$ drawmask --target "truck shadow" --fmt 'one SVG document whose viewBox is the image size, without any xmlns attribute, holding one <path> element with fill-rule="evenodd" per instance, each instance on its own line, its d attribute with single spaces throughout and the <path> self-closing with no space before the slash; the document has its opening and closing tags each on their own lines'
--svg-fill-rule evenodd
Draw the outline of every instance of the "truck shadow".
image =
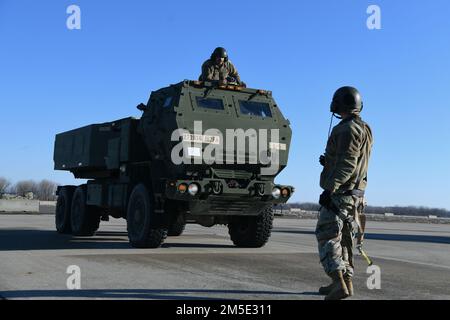
<svg viewBox="0 0 450 320">
<path fill-rule="evenodd" d="M 194 243 L 196 244 L 190 243 L 164 243 L 161 248 L 237 248 L 233 245 L 226 245 L 210 244 L 206 244 Z"/>
<path fill-rule="evenodd" d="M 0 251 L 40 250 L 101 249 L 133 249 L 129 244 L 126 232 L 99 232 L 93 237 L 76 237 L 69 235 L 63 235 L 59 234 L 55 231 L 43 230 L 21 229 L 8 229 L 6 230 L 0 230 Z M 450 244 L 450 237 L 440 236 L 418 235 L 369 233 L 364 237 L 368 240 L 395 241 L 446 244 Z M 179 237 L 173 238 L 169 237 L 167 242 L 163 244 L 162 248 L 201 248 L 232 249 L 237 247 L 231 244 L 214 244 L 179 242 L 171 242 Z M 304 234 L 314 236 L 314 231 L 301 231 L 293 229 L 274 229 L 272 233 L 287 233 Z M 147 249 L 149 253 L 155 249 Z"/>
<path fill-rule="evenodd" d="M 130 248 L 128 242 L 123 239 L 117 238 L 106 238 L 102 237 L 98 238 L 92 237 L 74 237 L 70 235 L 65 235 L 59 234 L 55 231 L 16 229 L 9 229 L 7 230 L 0 230 L 0 251 L 29 250 L 51 250 L 74 249 L 121 249 Z"/>
<path fill-rule="evenodd" d="M 63 299 L 78 299 L 82 298 L 95 299 L 146 299 L 150 300 L 154 299 L 171 300 L 212 300 L 235 299 L 245 299 L 256 295 L 258 298 L 277 299 L 283 299 L 289 296 L 294 299 L 297 296 L 321 296 L 316 292 L 295 292 L 273 291 L 237 290 L 219 290 L 197 289 L 95 289 L 91 290 L 30 290 L 0 291 L 0 295 L 7 299 L 46 299 L 50 298 Z M 233 298 L 229 298 L 228 295 L 233 295 Z M 216 297 L 209 295 L 218 295 Z"/>
<path fill-rule="evenodd" d="M 83 249 L 134 249 L 129 244 L 126 232 L 103 232 L 99 231 L 94 237 L 77 237 L 69 235 L 65 235 L 59 234 L 55 231 L 26 229 L 9 229 L 5 230 L 0 230 L 0 251 L 40 250 L 60 250 Z M 234 248 L 233 245 L 202 244 L 198 243 L 168 243 L 163 244 L 162 248 Z M 155 249 L 147 249 L 149 253 Z"/>
</svg>

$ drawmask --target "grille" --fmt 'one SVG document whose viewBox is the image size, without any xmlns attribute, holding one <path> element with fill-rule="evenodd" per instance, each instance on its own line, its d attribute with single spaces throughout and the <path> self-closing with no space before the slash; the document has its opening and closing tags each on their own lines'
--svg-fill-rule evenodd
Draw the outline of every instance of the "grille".
<svg viewBox="0 0 450 320">
<path fill-rule="evenodd" d="M 218 214 L 226 212 L 229 213 L 238 213 L 247 211 L 252 207 L 252 203 L 239 201 L 231 201 L 215 200 L 211 202 L 210 207 L 210 213 L 213 214 L 215 213 Z"/>
<path fill-rule="evenodd" d="M 241 170 L 235 170 L 217 169 L 213 169 L 214 173 L 218 178 L 225 179 L 241 179 L 246 180 L 251 179 L 253 173 L 245 171 Z"/>
<path fill-rule="evenodd" d="M 215 199 L 210 201 L 209 206 L 208 214 L 215 215 L 254 215 L 259 213 L 267 204 L 265 203 L 234 200 Z"/>
</svg>

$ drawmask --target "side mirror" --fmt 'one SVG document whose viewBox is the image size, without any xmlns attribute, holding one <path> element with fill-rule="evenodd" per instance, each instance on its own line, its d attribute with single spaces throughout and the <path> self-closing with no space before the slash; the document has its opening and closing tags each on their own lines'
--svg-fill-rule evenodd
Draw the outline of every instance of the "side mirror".
<svg viewBox="0 0 450 320">
<path fill-rule="evenodd" d="M 147 110 L 147 106 L 145 104 L 141 103 L 137 106 L 137 108 L 138 110 L 143 111 Z"/>
</svg>

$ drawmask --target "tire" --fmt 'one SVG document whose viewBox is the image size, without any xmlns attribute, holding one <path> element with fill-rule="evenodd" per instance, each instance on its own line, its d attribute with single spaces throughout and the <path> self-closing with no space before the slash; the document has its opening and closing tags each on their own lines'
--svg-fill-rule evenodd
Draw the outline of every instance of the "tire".
<svg viewBox="0 0 450 320">
<path fill-rule="evenodd" d="M 273 218 L 274 218 L 272 205 L 262 211 L 259 216 L 246 216 L 244 217 L 240 216 L 234 217 L 228 225 L 230 238 L 237 247 L 256 248 L 260 248 L 266 244 L 270 237 L 273 224 Z"/>
<path fill-rule="evenodd" d="M 73 195 L 71 210 L 71 223 L 72 235 L 77 236 L 93 236 L 99 227 L 100 221 L 100 216 L 95 208 L 90 206 L 86 205 L 86 188 L 84 185 L 77 187 Z"/>
<path fill-rule="evenodd" d="M 127 230 L 130 244 L 134 247 L 139 248 L 159 248 L 167 237 L 167 228 L 163 222 L 161 217 L 157 216 L 154 211 L 154 204 L 153 198 L 144 184 L 140 184 L 135 186 L 130 196 L 127 211 Z"/>
<path fill-rule="evenodd" d="M 55 219 L 55 224 L 57 232 L 61 234 L 71 234 L 71 207 L 73 195 L 75 188 L 67 186 L 60 189 L 58 197 L 56 206 Z"/>
<path fill-rule="evenodd" d="M 168 235 L 169 236 L 180 236 L 183 232 L 185 228 L 186 224 L 185 218 L 183 213 L 178 213 L 171 222 L 169 226 Z"/>
</svg>

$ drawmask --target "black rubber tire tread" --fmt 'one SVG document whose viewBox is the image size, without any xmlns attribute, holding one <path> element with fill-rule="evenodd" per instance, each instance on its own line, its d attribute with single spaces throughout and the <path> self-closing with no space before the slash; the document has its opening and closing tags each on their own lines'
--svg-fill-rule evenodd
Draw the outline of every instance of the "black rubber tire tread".
<svg viewBox="0 0 450 320">
<path fill-rule="evenodd" d="M 184 215 L 183 213 L 179 213 L 175 216 L 177 217 L 170 223 L 168 232 L 168 236 L 181 236 L 182 234 L 185 229 L 186 224 L 185 220 Z"/>
<path fill-rule="evenodd" d="M 71 206 L 73 195 L 75 188 L 71 186 L 62 187 L 59 191 L 56 207 L 55 218 L 55 226 L 58 233 L 63 234 L 71 234 L 71 222 L 70 220 Z"/>
<path fill-rule="evenodd" d="M 159 248 L 167 237 L 167 226 L 161 221 L 161 217 L 156 216 L 154 212 L 153 198 L 148 189 L 144 184 L 137 184 L 134 188 L 129 198 L 127 212 L 127 228 L 130 245 L 137 248 Z M 142 211 L 145 213 L 140 217 L 135 217 L 136 213 Z"/>
<path fill-rule="evenodd" d="M 259 248 L 264 246 L 270 238 L 273 224 L 274 215 L 272 205 L 262 210 L 259 216 L 237 216 L 233 217 L 232 221 L 228 224 L 229 234 L 232 241 L 237 247 L 255 248 Z"/>
<path fill-rule="evenodd" d="M 95 207 L 88 206 L 86 203 L 86 185 L 81 186 L 77 187 L 73 195 L 72 203 L 71 218 L 71 223 L 72 235 L 77 236 L 93 236 L 99 227 L 101 217 Z"/>
</svg>

